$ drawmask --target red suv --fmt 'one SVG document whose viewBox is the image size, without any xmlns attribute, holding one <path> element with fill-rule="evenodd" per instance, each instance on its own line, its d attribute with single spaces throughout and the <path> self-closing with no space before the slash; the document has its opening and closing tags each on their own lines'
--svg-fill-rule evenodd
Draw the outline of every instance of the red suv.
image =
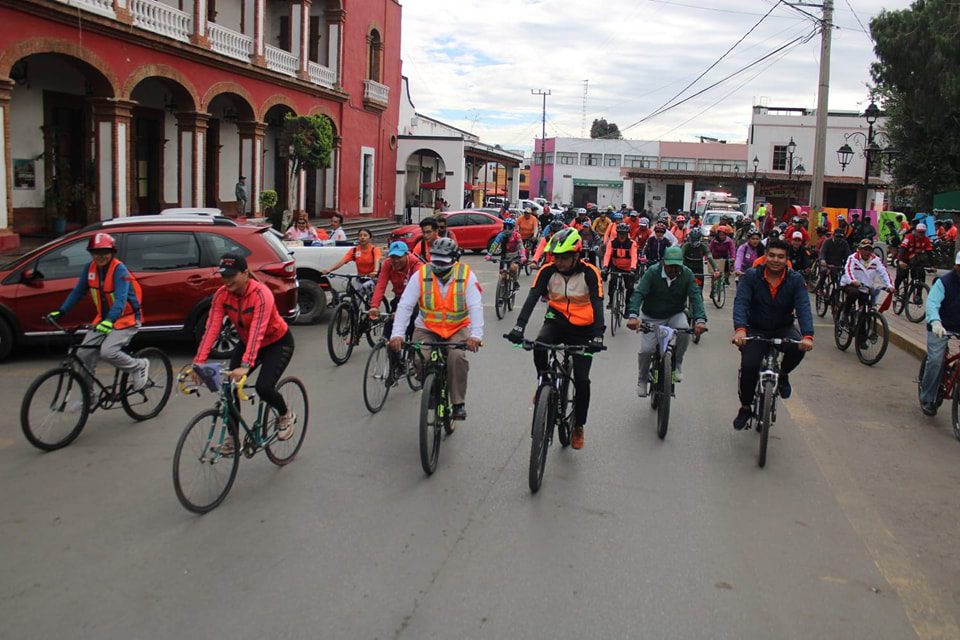
<svg viewBox="0 0 960 640">
<path fill-rule="evenodd" d="M 117 241 L 118 257 L 137 278 L 142 288 L 144 322 L 141 332 L 179 332 L 196 339 L 202 335 L 212 295 L 220 285 L 217 265 L 220 256 L 228 252 L 238 252 L 246 256 L 251 272 L 273 292 L 279 312 L 290 320 L 298 315 L 297 280 L 293 257 L 270 227 L 239 224 L 225 217 L 183 214 L 135 216 L 100 222 L 57 239 L 5 265 L 0 265 L 0 359 L 6 358 L 16 344 L 29 344 L 55 334 L 42 319 L 43 315 L 58 308 L 81 276 L 83 267 L 91 260 L 86 247 L 90 236 L 99 231 L 109 233 Z M 88 323 L 96 314 L 92 302 L 86 297 L 65 316 L 68 324 Z M 214 357 L 225 357 L 237 342 L 236 333 L 227 330 L 215 348 Z"/>
<path fill-rule="evenodd" d="M 502 221 L 495 215 L 477 210 L 465 210 L 439 214 L 446 218 L 448 228 L 454 233 L 457 243 L 462 249 L 480 252 L 486 250 L 495 236 L 503 229 Z M 412 249 L 423 235 L 419 225 L 411 224 L 397 228 L 391 234 L 389 241 L 403 241 Z"/>
</svg>

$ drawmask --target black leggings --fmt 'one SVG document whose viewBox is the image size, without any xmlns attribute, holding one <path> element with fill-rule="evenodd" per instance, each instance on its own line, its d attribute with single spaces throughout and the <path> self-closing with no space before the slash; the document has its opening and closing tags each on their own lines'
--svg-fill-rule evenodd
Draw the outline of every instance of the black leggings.
<svg viewBox="0 0 960 640">
<path fill-rule="evenodd" d="M 574 355 L 572 359 L 574 384 L 576 394 L 575 403 L 575 418 L 577 426 L 585 426 L 589 410 L 591 385 L 589 375 L 593 359 L 585 355 Z M 590 338 L 573 336 L 558 323 L 546 319 L 536 340 L 553 344 L 583 345 L 588 342 Z M 538 375 L 549 368 L 548 353 L 543 350 L 533 350 L 534 362 Z"/>
<path fill-rule="evenodd" d="M 282 416 L 286 414 L 288 409 L 283 397 L 276 389 L 277 384 L 288 365 L 294 352 L 294 340 L 289 328 L 282 338 L 269 345 L 262 346 L 257 354 L 257 359 L 251 371 L 257 368 L 261 367 L 255 386 L 258 396 Z M 246 347 L 241 342 L 232 353 L 230 361 L 230 370 L 234 369 L 240 366 Z"/>
<path fill-rule="evenodd" d="M 742 406 L 751 407 L 753 403 L 756 387 L 763 358 L 769 345 L 763 342 L 750 341 L 740 348 L 741 360 L 739 384 L 739 396 Z M 786 344 L 778 347 L 783 354 L 780 366 L 780 374 L 788 374 L 798 366 L 805 354 L 795 344 Z M 747 334 L 771 338 L 786 338 L 798 340 L 802 337 L 796 326 L 790 326 L 782 329 L 770 331 L 759 331 L 749 330 Z"/>
</svg>

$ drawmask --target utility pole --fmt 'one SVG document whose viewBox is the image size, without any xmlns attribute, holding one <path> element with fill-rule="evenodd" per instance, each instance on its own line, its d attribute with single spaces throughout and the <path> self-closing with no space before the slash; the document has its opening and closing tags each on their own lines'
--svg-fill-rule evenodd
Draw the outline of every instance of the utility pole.
<svg viewBox="0 0 960 640">
<path fill-rule="evenodd" d="M 531 95 L 539 95 L 543 97 L 542 118 L 542 130 L 540 156 L 540 178 L 538 186 L 538 197 L 543 198 L 546 186 L 545 167 L 545 121 L 546 99 L 551 94 L 551 90 L 541 90 L 531 90 Z"/>
<path fill-rule="evenodd" d="M 822 210 L 824 197 L 824 184 L 828 114 L 831 43 L 833 24 L 833 0 L 824 0 L 822 6 L 823 14 L 821 28 L 821 46 L 819 80 L 818 97 L 816 119 L 816 134 L 813 164 L 813 175 L 810 194 L 810 203 L 811 211 L 815 214 L 810 216 L 811 234 L 813 228 L 820 223 L 819 214 Z"/>
<path fill-rule="evenodd" d="M 583 80 L 584 89 L 583 91 L 582 114 L 581 138 L 585 138 L 586 136 L 587 103 L 589 78 L 588 79 Z"/>
</svg>

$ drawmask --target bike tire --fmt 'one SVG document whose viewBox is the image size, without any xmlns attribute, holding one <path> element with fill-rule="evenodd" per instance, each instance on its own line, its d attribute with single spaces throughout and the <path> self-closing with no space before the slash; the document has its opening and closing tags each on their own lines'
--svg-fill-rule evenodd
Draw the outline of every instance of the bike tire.
<svg viewBox="0 0 960 640">
<path fill-rule="evenodd" d="M 610 305 L 610 325 L 611 337 L 615 336 L 617 327 L 616 317 L 617 313 L 617 293 L 618 287 L 615 286 L 610 293 L 611 298 Z"/>
<path fill-rule="evenodd" d="M 659 396 L 657 410 L 657 435 L 661 440 L 665 439 L 669 424 L 672 390 L 672 358 L 669 352 L 661 359 L 661 368 L 659 376 L 659 388 L 657 392 Z"/>
<path fill-rule="evenodd" d="M 438 410 L 440 391 L 439 387 L 440 381 L 437 377 L 436 373 L 431 371 L 425 376 L 422 390 L 419 426 L 419 444 L 421 464 L 426 475 L 432 475 L 436 470 L 439 457 L 441 435 L 440 431 L 442 419 Z"/>
<path fill-rule="evenodd" d="M 826 316 L 826 314 L 830 307 L 826 291 L 815 294 L 815 307 L 817 315 L 822 318 Z"/>
<path fill-rule="evenodd" d="M 573 426 L 575 401 L 575 389 L 571 384 L 569 379 L 566 379 L 561 382 L 560 397 L 559 401 L 556 405 L 562 408 L 562 413 L 559 420 L 556 419 L 558 438 L 562 448 L 569 446 Z"/>
<path fill-rule="evenodd" d="M 713 289 L 711 297 L 714 305 L 718 310 L 724 307 L 726 299 L 726 288 L 724 283 L 723 276 L 721 278 L 713 283 Z"/>
<path fill-rule="evenodd" d="M 141 391 L 127 391 L 128 386 L 129 374 L 125 373 L 121 376 L 120 387 L 122 391 L 121 403 L 125 412 L 134 420 L 142 421 L 154 418 L 164 409 L 170 397 L 173 387 L 173 374 L 170 360 L 162 350 L 150 347 L 142 349 L 133 354 L 134 358 L 147 359 L 150 363 L 149 369 L 150 373 L 147 384 Z"/>
<path fill-rule="evenodd" d="M 506 291 L 506 280 L 501 277 L 498 282 L 496 290 L 495 304 L 495 308 L 497 319 L 499 320 L 504 318 L 507 310 Z"/>
<path fill-rule="evenodd" d="M 652 375 L 648 375 L 648 379 L 647 383 L 648 387 L 648 396 L 650 400 L 650 405 L 652 410 L 656 410 L 659 405 L 659 395 L 657 387 L 659 383 L 655 383 Z M 659 381 L 660 360 L 658 357 L 654 357 L 651 362 L 650 372 L 655 372 Z"/>
<path fill-rule="evenodd" d="M 83 429 L 92 410 L 89 388 L 80 375 L 72 369 L 64 367 L 46 371 L 33 381 L 25 394 L 21 405 L 20 420 L 23 433 L 30 444 L 44 451 L 53 451 L 67 446 L 77 438 Z M 46 402 L 43 398 L 48 392 L 44 385 L 49 382 L 53 382 L 53 399 Z M 57 416 L 63 416 L 67 419 L 57 428 L 53 428 L 52 422 L 56 420 Z M 78 400 L 82 404 L 74 411 L 67 411 Z M 47 406 L 41 407 L 39 402 L 45 402 Z"/>
<path fill-rule="evenodd" d="M 367 343 L 372 349 L 380 340 L 384 339 L 383 331 L 386 323 L 382 319 L 384 315 L 389 314 L 390 310 L 388 305 L 385 300 L 380 309 L 381 319 L 375 321 L 367 320 L 369 324 L 367 329 L 364 333 Z"/>
<path fill-rule="evenodd" d="M 553 420 L 552 411 L 552 400 L 553 388 L 545 383 L 537 390 L 536 401 L 531 431 L 531 447 L 528 476 L 528 484 L 532 493 L 537 493 L 541 487 L 545 466 L 546 456 L 548 448 L 550 428 Z"/>
<path fill-rule="evenodd" d="M 514 309 L 516 298 L 517 291 L 514 287 L 515 282 L 512 278 L 508 283 L 509 289 L 507 297 L 507 308 L 510 312 Z"/>
<path fill-rule="evenodd" d="M 960 390 L 954 389 L 951 407 L 951 421 L 954 434 L 957 440 L 960 441 Z"/>
<path fill-rule="evenodd" d="M 210 453 L 209 448 L 219 445 L 221 430 L 227 427 L 220 422 L 221 415 L 219 411 L 211 408 L 196 415 L 188 424 L 178 439 L 173 460 L 173 482 L 176 495 L 181 505 L 189 511 L 199 514 L 207 513 L 221 504 L 229 492 L 235 480 L 238 470 L 240 454 L 240 438 L 234 438 L 234 450 L 232 456 Z M 186 475 L 204 475 L 207 479 L 205 483 L 210 489 L 205 498 L 199 495 L 198 479 L 188 479 Z M 199 463 L 193 474 L 186 473 L 187 467 L 181 468 L 181 461 L 186 465 L 194 466 Z"/>
<path fill-rule="evenodd" d="M 333 313 L 328 324 L 327 339 L 328 352 L 335 365 L 339 366 L 347 362 L 352 354 L 356 319 L 352 303 L 347 300 L 338 304 Z"/>
<path fill-rule="evenodd" d="M 286 441 L 276 439 L 265 447 L 265 452 L 269 460 L 277 466 L 285 466 L 293 460 L 301 448 L 303 443 L 308 425 L 309 413 L 309 401 L 305 386 L 301 380 L 295 377 L 286 377 L 277 384 L 277 392 L 281 394 L 289 410 L 293 412 L 295 417 L 295 435 Z M 268 415 L 267 429 L 273 429 L 275 422 L 279 417 L 276 411 L 271 408 Z"/>
<path fill-rule="evenodd" d="M 760 438 L 757 462 L 760 468 L 765 467 L 766 462 L 769 436 L 772 420 L 774 396 L 774 382 L 769 380 L 763 383 L 761 394 L 761 412 L 759 418 L 759 424 Z"/>
<path fill-rule="evenodd" d="M 895 291 L 892 306 L 894 313 L 898 315 L 902 314 L 905 308 L 905 301 L 909 291 L 909 286 L 907 282 L 903 282 Z"/>
<path fill-rule="evenodd" d="M 925 301 L 929 293 L 929 286 L 925 283 L 917 283 L 912 286 L 908 297 L 905 301 L 905 313 L 907 318 L 914 323 L 919 323 L 923 321 L 925 317 Z M 919 293 L 920 304 L 914 303 L 914 296 Z"/>
<path fill-rule="evenodd" d="M 872 366 L 878 363 L 883 357 L 887 349 L 889 341 L 889 329 L 887 321 L 880 312 L 870 311 L 862 315 L 856 331 L 855 346 L 855 351 L 860 362 L 868 366 Z M 874 354 L 868 347 L 875 345 L 878 340 L 880 342 L 879 347 Z"/>
<path fill-rule="evenodd" d="M 365 366 L 362 387 L 362 393 L 365 406 L 370 413 L 377 414 L 383 407 L 389 394 L 391 384 L 387 384 L 388 377 L 391 372 L 391 364 L 387 344 L 382 341 L 373 348 L 369 355 Z"/>
<path fill-rule="evenodd" d="M 853 340 L 853 335 L 854 331 L 851 331 L 850 324 L 848 320 L 849 313 L 840 312 L 834 317 L 834 333 L 835 343 L 838 349 L 842 351 L 846 351 Z"/>
<path fill-rule="evenodd" d="M 425 359 L 422 353 L 416 350 L 411 347 L 407 347 L 407 352 L 404 358 L 404 364 L 406 371 L 406 377 L 409 388 L 414 392 L 422 390 L 423 386 L 423 374 L 425 370 Z"/>
</svg>

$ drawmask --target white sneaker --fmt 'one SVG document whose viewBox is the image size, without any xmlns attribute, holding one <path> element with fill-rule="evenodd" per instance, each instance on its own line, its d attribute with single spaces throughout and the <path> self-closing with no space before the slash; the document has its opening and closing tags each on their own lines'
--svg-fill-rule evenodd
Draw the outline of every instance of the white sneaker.
<svg viewBox="0 0 960 640">
<path fill-rule="evenodd" d="M 647 398 L 649 394 L 648 389 L 648 384 L 639 384 L 637 387 L 637 396 L 640 398 Z"/>
<path fill-rule="evenodd" d="M 293 411 L 288 411 L 287 415 L 279 417 L 277 424 L 277 437 L 279 441 L 286 441 L 293 437 L 295 431 L 296 417 Z"/>
<path fill-rule="evenodd" d="M 677 384 L 678 383 L 682 382 L 683 378 L 683 376 L 682 372 L 679 368 L 675 370 L 674 375 L 674 380 Z"/>
<path fill-rule="evenodd" d="M 140 359 L 139 361 L 141 365 L 134 373 L 131 377 L 132 381 L 132 391 L 139 391 L 146 387 L 149 380 L 150 361 L 147 359 Z"/>
<path fill-rule="evenodd" d="M 84 404 L 82 399 L 78 399 L 71 402 L 66 406 L 65 411 L 67 413 L 79 413 L 82 409 Z"/>
</svg>

